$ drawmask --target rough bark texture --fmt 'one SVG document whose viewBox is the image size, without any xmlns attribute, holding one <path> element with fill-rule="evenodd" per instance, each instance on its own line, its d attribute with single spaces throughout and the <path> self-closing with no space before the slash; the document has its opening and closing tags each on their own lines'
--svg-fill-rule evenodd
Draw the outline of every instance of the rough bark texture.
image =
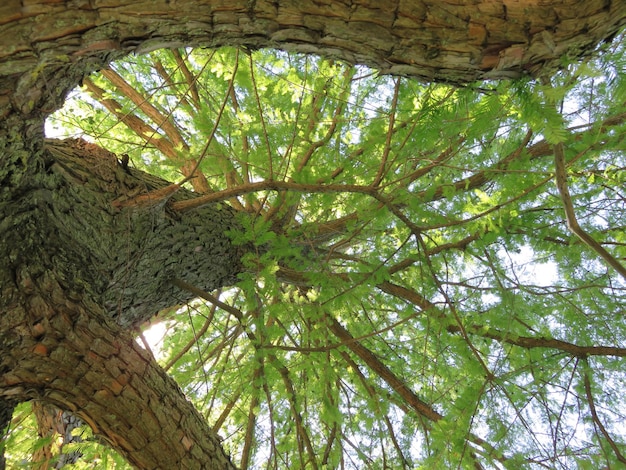
<svg viewBox="0 0 626 470">
<path fill-rule="evenodd" d="M 210 229 L 232 215 L 230 211 L 213 209 L 204 225 L 210 239 L 200 239 L 192 221 L 169 218 L 163 205 L 115 207 L 111 202 L 118 200 L 126 202 L 133 189 L 145 192 L 144 182 L 122 169 L 110 154 L 73 142 L 63 142 L 29 151 L 43 165 L 35 172 L 7 164 L 0 173 L 2 182 L 0 237 L 0 252 L 4 262 L 0 270 L 0 346 L 0 396 L 15 401 L 34 399 L 74 412 L 138 468 L 229 468 L 228 460 L 208 426 L 175 384 L 154 361 L 114 319 L 129 324 L 167 303 L 161 293 L 167 278 L 193 272 L 197 267 L 188 265 L 188 258 L 209 248 L 210 269 L 196 258 L 203 274 L 219 273 L 210 288 L 231 281 L 238 270 L 237 255 L 226 241 L 222 227 Z M 135 268 L 152 270 L 147 279 L 127 275 L 129 262 Z M 146 253 L 146 245 L 165 274 L 163 278 Z M 15 162 L 27 153 L 5 152 Z M 118 316 L 118 305 L 123 305 L 126 316 Z M 125 312 L 141 311 L 139 317 L 132 317 Z M 150 237 L 160 238 L 161 244 L 151 241 Z"/>
<path fill-rule="evenodd" d="M 212 47 L 227 44 L 239 44 L 254 47 L 278 47 L 305 52 L 321 53 L 354 62 L 364 63 L 386 72 L 457 82 L 488 78 L 508 78 L 558 65 L 563 54 L 579 54 L 615 33 L 626 17 L 626 6 L 622 0 L 563 0 L 553 1 L 485 0 L 448 0 L 330 1 L 296 0 L 284 1 L 244 0 L 130 1 L 118 0 L 61 2 L 40 0 L 23 7 L 21 0 L 7 0 L 0 9 L 0 17 L 6 22 L 0 29 L 0 42 L 13 46 L 0 50 L 1 75 L 22 73 L 45 61 L 49 71 L 67 67 L 71 63 L 97 61 L 134 51 L 141 52 L 164 47 L 192 44 Z"/>
<path fill-rule="evenodd" d="M 626 20 L 626 2 L 614 0 L 517 1 L 513 0 L 279 1 L 205 1 L 43 0 L 35 1 L 5 0 L 0 7 L 0 259 L 0 425 L 4 426 L 15 402 L 34 399 L 74 412 L 139 468 L 229 468 L 230 462 L 203 420 L 177 387 L 123 327 L 142 321 L 158 309 L 185 300 L 167 281 L 176 277 L 208 290 L 232 282 L 238 270 L 238 251 L 228 243 L 223 231 L 234 224 L 231 211 L 214 207 L 191 217 L 169 213 L 164 199 L 148 197 L 165 184 L 123 169 L 111 154 L 78 143 L 43 143 L 43 121 L 48 114 L 60 107 L 68 91 L 87 74 L 128 53 L 178 45 L 272 47 L 316 53 L 371 65 L 382 71 L 456 83 L 485 78 L 501 79 L 553 69 L 564 54 L 576 55 L 590 51 L 599 42 L 611 37 Z M 181 190 L 170 197 L 188 198 Z"/>
<path fill-rule="evenodd" d="M 175 384 L 158 366 L 151 356 L 136 343 L 132 336 L 110 321 L 100 307 L 89 300 L 85 292 L 69 291 L 63 275 L 46 267 L 54 263 L 52 253 L 39 251 L 40 262 L 23 266 L 18 276 L 21 292 L 8 306 L 11 315 L 3 315 L 3 327 L 11 326 L 12 337 L 3 336 L 4 348 L 2 362 L 2 394 L 19 400 L 36 399 L 70 411 L 85 421 L 133 464 L 140 468 L 229 468 L 228 460 L 221 450 L 219 443 L 204 421 Z"/>
<path fill-rule="evenodd" d="M 225 232 L 236 228 L 234 212 L 225 206 L 208 206 L 184 213 L 174 213 L 168 209 L 168 203 L 193 198 L 192 193 L 146 174 L 123 166 L 112 153 L 81 140 L 49 141 L 46 145 L 47 156 L 45 164 L 55 187 L 40 191 L 40 197 L 49 204 L 54 214 L 52 230 L 73 243 L 73 250 L 83 254 L 83 277 L 100 296 L 99 302 L 111 317 L 123 326 L 139 325 L 162 309 L 191 300 L 191 294 L 180 290 L 171 283 L 171 279 L 179 279 L 209 291 L 235 283 L 237 274 L 241 271 L 239 252 Z"/>
</svg>

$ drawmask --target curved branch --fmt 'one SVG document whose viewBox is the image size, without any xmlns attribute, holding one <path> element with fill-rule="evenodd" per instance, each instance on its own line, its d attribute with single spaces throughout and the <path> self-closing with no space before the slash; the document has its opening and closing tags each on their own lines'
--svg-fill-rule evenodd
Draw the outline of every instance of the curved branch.
<svg viewBox="0 0 626 470">
<path fill-rule="evenodd" d="M 585 369 L 583 378 L 586 396 L 592 418 L 595 424 L 598 428 L 609 444 L 609 445 L 615 454 L 618 460 L 624 464 L 626 464 L 626 459 L 619 449 L 617 445 L 608 432 L 602 423 L 597 413 L 593 397 L 589 375 L 589 365 L 587 360 L 583 359 L 585 363 Z"/>
<path fill-rule="evenodd" d="M 567 176 L 564 152 L 564 144 L 561 142 L 554 146 L 555 168 L 555 173 L 556 183 L 565 211 L 568 228 L 573 233 L 584 243 L 594 251 L 621 275 L 626 280 L 626 268 L 599 243 L 579 226 L 567 183 Z"/>
</svg>

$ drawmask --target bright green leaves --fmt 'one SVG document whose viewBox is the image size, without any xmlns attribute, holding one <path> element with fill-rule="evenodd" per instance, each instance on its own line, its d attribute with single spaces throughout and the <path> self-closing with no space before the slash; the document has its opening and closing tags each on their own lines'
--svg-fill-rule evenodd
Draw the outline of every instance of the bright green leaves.
<svg viewBox="0 0 626 470">
<path fill-rule="evenodd" d="M 567 92 L 567 88 L 563 86 L 540 85 L 536 83 L 520 83 L 515 85 L 513 97 L 514 98 L 513 105 L 518 115 L 518 119 L 526 123 L 536 133 L 543 135 L 549 143 L 554 144 L 565 141 L 568 134 L 566 130 L 565 119 L 558 109 L 558 104 L 562 102 Z"/>
</svg>

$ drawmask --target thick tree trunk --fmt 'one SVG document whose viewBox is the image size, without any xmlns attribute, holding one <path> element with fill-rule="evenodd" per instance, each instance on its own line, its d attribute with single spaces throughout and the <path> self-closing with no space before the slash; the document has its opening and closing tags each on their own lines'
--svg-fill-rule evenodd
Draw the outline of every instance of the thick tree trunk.
<svg viewBox="0 0 626 470">
<path fill-rule="evenodd" d="M 121 167 L 110 153 L 79 143 L 43 143 L 43 119 L 61 105 L 67 92 L 87 74 L 126 54 L 175 45 L 274 47 L 322 54 L 376 67 L 382 71 L 456 83 L 488 78 L 497 79 L 537 73 L 556 67 L 564 54 L 576 55 L 590 51 L 599 42 L 615 34 L 626 19 L 626 2 L 614 0 L 576 0 L 540 1 L 497 0 L 331 1 L 227 1 L 195 0 L 139 2 L 125 0 L 28 2 L 7 0 L 0 7 L 0 259 L 0 423 L 3 427 L 14 403 L 34 399 L 72 411 L 106 439 L 132 463 L 141 468 L 227 468 L 231 465 L 204 421 L 178 388 L 125 330 L 162 308 L 187 299 L 167 281 L 177 278 L 207 290 L 231 283 L 239 269 L 239 253 L 223 234 L 234 223 L 231 211 L 214 207 L 185 217 L 168 212 L 162 184 Z M 184 192 L 168 189 L 171 198 L 185 198 Z"/>
<path fill-rule="evenodd" d="M 140 322 L 167 304 L 182 300 L 167 283 L 169 278 L 192 276 L 194 283 L 205 281 L 210 289 L 232 282 L 239 269 L 239 256 L 223 232 L 233 225 L 230 210 L 213 208 L 201 218 L 170 217 L 164 204 L 140 205 L 132 204 L 149 189 L 163 183 L 154 178 L 144 180 L 120 166 L 112 155 L 83 142 L 69 141 L 49 145 L 28 155 L 39 156 L 43 169 L 25 180 L 16 172 L 4 172 L 3 191 L 0 231 L 0 256 L 5 260 L 0 270 L 0 348 L 0 397 L 14 401 L 34 399 L 66 409 L 80 417 L 132 463 L 141 468 L 226 468 L 230 465 L 208 425 L 149 354 L 139 346 L 124 326 Z M 19 154 L 5 153 L 4 158 L 19 160 Z M 151 272 L 147 277 L 137 275 L 145 269 Z M 202 221 L 203 230 L 193 229 Z M 185 197 L 182 189 L 174 197 Z"/>
<path fill-rule="evenodd" d="M 486 78 L 508 78 L 557 66 L 564 54 L 576 55 L 590 49 L 616 32 L 625 21 L 626 5 L 622 0 L 565 0 L 543 1 L 495 0 L 457 0 L 319 1 L 311 0 L 269 1 L 161 0 L 146 2 L 123 0 L 72 3 L 40 0 L 22 8 L 20 0 L 7 0 L 0 9 L 0 16 L 6 23 L 0 27 L 0 43 L 11 43 L 12 47 L 0 49 L 0 62 L 12 64 L 0 70 L 1 74 L 20 73 L 30 69 L 45 57 L 50 70 L 105 54 L 110 58 L 131 52 L 188 44 L 212 47 L 239 44 L 251 47 L 274 47 L 330 55 L 352 62 L 361 62 L 383 71 L 457 83 Z"/>
<path fill-rule="evenodd" d="M 138 346 L 131 335 L 109 320 L 106 314 L 82 292 L 67 289 L 65 276 L 45 266 L 53 265 L 55 254 L 38 250 L 39 261 L 21 267 L 17 280 L 20 290 L 19 295 L 13 295 L 13 303 L 3 306 L 11 313 L 2 315 L 2 329 L 13 331 L 10 343 L 4 338 L 1 385 L 3 394 L 17 400 L 37 399 L 71 411 L 90 425 L 94 432 L 102 436 L 131 463 L 140 468 L 208 468 L 221 469 L 230 467 L 228 459 L 221 450 L 218 439 L 177 386 L 159 367 L 149 353 Z"/>
</svg>

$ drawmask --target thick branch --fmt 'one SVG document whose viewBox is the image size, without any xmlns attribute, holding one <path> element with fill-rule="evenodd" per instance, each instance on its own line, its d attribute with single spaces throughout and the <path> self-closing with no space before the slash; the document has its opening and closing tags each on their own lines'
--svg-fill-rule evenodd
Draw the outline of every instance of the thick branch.
<svg viewBox="0 0 626 470">
<path fill-rule="evenodd" d="M 3 370 L 9 369 L 0 376 L 0 397 L 20 401 L 36 399 L 69 411 L 88 423 L 95 433 L 103 437 L 132 464 L 143 469 L 172 468 L 234 468 L 220 448 L 219 440 L 210 430 L 204 419 L 186 399 L 177 385 L 158 365 L 150 353 L 141 348 L 132 336 L 110 321 L 99 307 L 79 292 L 68 293 L 57 281 L 55 272 L 31 277 L 29 268 L 23 268 L 17 282 L 27 288 L 23 300 L 10 305 L 11 315 L 2 315 L 2 329 L 11 327 L 14 337 L 14 344 L 8 355 L 6 349 L 2 360 Z"/>
</svg>

